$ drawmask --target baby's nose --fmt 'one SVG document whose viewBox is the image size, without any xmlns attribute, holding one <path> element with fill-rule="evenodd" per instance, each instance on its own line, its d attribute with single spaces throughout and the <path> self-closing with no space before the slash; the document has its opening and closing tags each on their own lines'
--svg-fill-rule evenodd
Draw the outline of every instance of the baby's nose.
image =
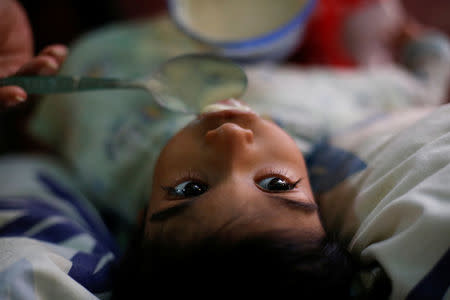
<svg viewBox="0 0 450 300">
<path fill-rule="evenodd" d="M 245 146 L 253 143 L 253 133 L 250 129 L 246 129 L 236 124 L 232 123 L 225 123 L 215 129 L 211 130 L 206 133 L 205 138 L 207 144 L 214 146 L 222 150 L 229 151 L 235 149 L 237 150 L 245 148 Z"/>
</svg>

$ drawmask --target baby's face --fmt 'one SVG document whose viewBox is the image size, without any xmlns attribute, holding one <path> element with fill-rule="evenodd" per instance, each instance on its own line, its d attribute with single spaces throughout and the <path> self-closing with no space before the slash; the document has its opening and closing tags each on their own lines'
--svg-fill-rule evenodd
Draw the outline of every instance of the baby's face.
<svg viewBox="0 0 450 300">
<path fill-rule="evenodd" d="M 251 111 L 240 111 L 232 109 L 201 114 L 171 139 L 161 153 L 155 167 L 152 192 L 146 219 L 146 234 L 150 239 L 158 237 L 174 236 L 181 241 L 196 239 L 217 232 L 226 233 L 238 238 L 247 234 L 258 233 L 269 230 L 298 230 L 306 239 L 322 237 L 324 233 L 310 186 L 303 156 L 294 141 L 280 128 L 272 122 L 261 118 Z"/>
</svg>

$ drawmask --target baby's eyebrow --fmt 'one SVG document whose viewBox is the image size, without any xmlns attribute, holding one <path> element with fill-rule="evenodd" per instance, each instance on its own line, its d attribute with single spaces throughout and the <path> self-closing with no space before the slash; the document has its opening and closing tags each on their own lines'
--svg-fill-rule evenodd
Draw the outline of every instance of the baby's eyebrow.
<svg viewBox="0 0 450 300">
<path fill-rule="evenodd" d="M 193 198 L 189 200 L 176 205 L 151 214 L 150 219 L 149 217 L 149 222 L 158 222 L 167 220 L 169 218 L 180 215 L 190 207 L 195 202 L 193 201 L 197 198 Z"/>
<path fill-rule="evenodd" d="M 151 214 L 148 222 L 159 222 L 164 221 L 172 217 L 178 216 L 184 213 L 188 209 L 190 208 L 197 198 L 192 198 L 188 200 L 176 205 Z M 318 211 L 318 206 L 314 203 L 304 201 L 294 200 L 279 195 L 273 194 L 275 195 L 268 195 L 268 197 L 276 201 L 280 204 L 290 209 L 303 211 L 308 213 Z"/>
</svg>

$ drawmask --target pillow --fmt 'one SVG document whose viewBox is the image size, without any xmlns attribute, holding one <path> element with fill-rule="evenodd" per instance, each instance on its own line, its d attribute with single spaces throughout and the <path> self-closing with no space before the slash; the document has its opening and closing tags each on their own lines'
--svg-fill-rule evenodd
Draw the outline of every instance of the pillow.
<svg viewBox="0 0 450 300">
<path fill-rule="evenodd" d="M 450 259 L 450 118 L 450 104 L 434 109 L 418 109 L 381 117 L 331 137 L 317 145 L 308 160 L 312 184 L 318 196 L 318 201 L 323 214 L 325 227 L 334 231 L 343 239 L 347 241 L 349 250 L 359 258 L 363 264 L 378 263 L 390 279 L 392 288 L 391 299 L 442 299 L 445 295 L 449 297 L 450 271 L 448 267 Z"/>
</svg>

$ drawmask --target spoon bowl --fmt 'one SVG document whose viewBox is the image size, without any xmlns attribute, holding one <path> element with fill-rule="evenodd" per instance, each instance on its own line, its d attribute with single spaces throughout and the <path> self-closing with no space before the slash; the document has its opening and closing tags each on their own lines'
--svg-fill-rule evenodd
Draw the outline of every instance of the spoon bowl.
<svg viewBox="0 0 450 300">
<path fill-rule="evenodd" d="M 143 83 L 147 89 L 151 92 L 159 104 L 171 110 L 189 113 L 197 113 L 204 107 L 209 104 L 228 98 L 239 98 L 244 92 L 247 86 L 247 78 L 244 72 L 240 66 L 222 57 L 210 55 L 187 55 L 173 58 L 165 63 L 151 76 L 149 80 Z"/>
</svg>

